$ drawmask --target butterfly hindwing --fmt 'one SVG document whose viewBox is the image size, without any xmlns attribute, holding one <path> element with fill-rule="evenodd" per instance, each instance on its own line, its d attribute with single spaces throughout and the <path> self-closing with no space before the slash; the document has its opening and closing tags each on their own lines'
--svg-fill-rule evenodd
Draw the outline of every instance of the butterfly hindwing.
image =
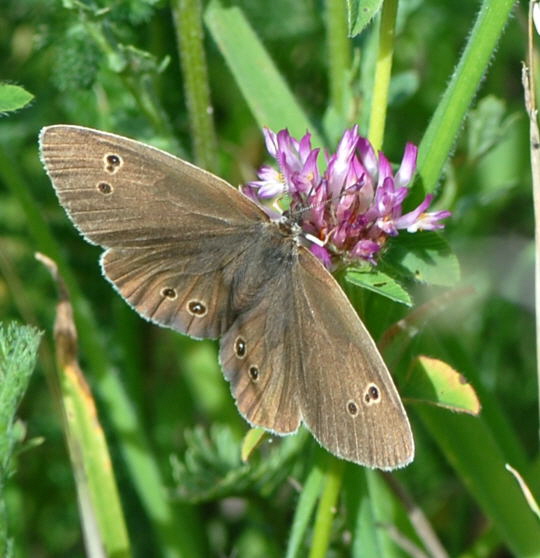
<svg viewBox="0 0 540 558">
<path fill-rule="evenodd" d="M 297 390 L 292 373 L 296 365 L 297 353 L 291 345 L 289 334 L 290 325 L 284 320 L 272 322 L 279 305 L 270 297 L 260 299 L 259 303 L 238 317 L 221 339 L 220 348 L 220 360 L 225 377 L 229 380 L 238 409 L 251 425 L 262 427 L 276 434 L 288 434 L 296 431 L 300 424 L 301 419 L 297 396 Z"/>
<path fill-rule="evenodd" d="M 321 273 L 321 263 L 308 251 L 302 249 L 299 254 L 299 263 L 295 269 L 296 277 L 294 281 L 296 320 L 298 330 L 309 334 L 300 336 L 301 365 L 294 370 L 298 375 L 296 382 L 300 409 L 303 421 L 320 443 L 336 455 L 354 462 L 387 470 L 406 465 L 413 459 L 414 443 L 408 419 L 390 374 L 375 344 L 342 290 L 330 273 Z"/>
<path fill-rule="evenodd" d="M 414 446 L 409 423 L 390 375 L 377 349 L 339 285 L 315 258 L 301 246 L 289 246 L 284 240 L 281 250 L 290 254 L 280 266 L 281 274 L 272 274 L 265 284 L 258 302 L 242 313 L 221 339 L 220 360 L 240 411 L 250 423 L 280 434 L 293 433 L 302 421 L 321 444 L 337 456 L 367 466 L 390 469 L 405 465 L 413 458 Z"/>
</svg>

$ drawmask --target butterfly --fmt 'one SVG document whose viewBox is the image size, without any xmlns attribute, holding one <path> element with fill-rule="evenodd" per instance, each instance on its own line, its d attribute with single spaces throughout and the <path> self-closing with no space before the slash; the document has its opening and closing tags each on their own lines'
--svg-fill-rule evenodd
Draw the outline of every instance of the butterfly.
<svg viewBox="0 0 540 558">
<path fill-rule="evenodd" d="M 105 248 L 100 260 L 103 273 L 127 302 L 144 318 L 195 338 L 219 338 L 219 359 L 240 413 L 250 424 L 280 435 L 293 434 L 303 423 L 323 447 L 340 458 L 371 467 L 388 470 L 407 465 L 414 457 L 414 443 L 407 415 L 389 372 L 375 344 L 338 283 L 301 240 L 303 234 L 292 217 L 274 221 L 253 201 L 218 177 L 156 148 L 113 134 L 77 126 L 57 125 L 44 128 L 40 135 L 40 154 L 62 206 L 87 241 Z"/>
</svg>

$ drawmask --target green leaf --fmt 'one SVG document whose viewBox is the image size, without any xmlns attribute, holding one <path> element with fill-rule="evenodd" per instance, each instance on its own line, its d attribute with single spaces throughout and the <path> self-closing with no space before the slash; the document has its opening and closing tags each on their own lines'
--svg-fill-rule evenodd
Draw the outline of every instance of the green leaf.
<svg viewBox="0 0 540 558">
<path fill-rule="evenodd" d="M 186 432 L 185 437 L 188 447 L 181 459 L 175 457 L 172 462 L 173 474 L 177 485 L 177 495 L 183 500 L 195 503 L 236 495 L 249 489 L 267 495 L 283 482 L 290 473 L 290 467 L 305 443 L 308 433 L 304 428 L 295 435 L 284 438 L 269 451 L 267 444 L 259 451 L 264 452 L 264 459 L 250 459 L 249 463 L 242 463 L 238 441 L 229 428 L 220 424 L 213 424 L 208 434 L 201 426 Z"/>
<path fill-rule="evenodd" d="M 345 275 L 345 279 L 349 282 L 377 293 L 390 299 L 408 306 L 412 306 L 412 301 L 410 295 L 393 279 L 388 275 L 378 270 L 366 271 L 362 271 L 355 269 L 349 269 Z"/>
<path fill-rule="evenodd" d="M 524 497 L 532 512 L 540 519 L 540 507 L 529 486 L 517 470 L 512 467 L 508 464 L 505 465 L 506 469 L 513 475 L 517 482 L 522 492 Z"/>
<path fill-rule="evenodd" d="M 382 553 L 380 536 L 384 537 L 385 533 L 377 519 L 377 494 L 369 492 L 367 478 L 371 471 L 360 468 L 353 468 L 349 466 L 346 471 L 345 483 L 348 488 L 343 495 L 346 500 L 352 538 L 350 558 L 375 558 L 383 555 Z M 389 500 L 393 500 L 390 494 Z"/>
<path fill-rule="evenodd" d="M 16 410 L 26 390 L 35 365 L 37 351 L 41 336 L 41 332 L 30 326 L 23 326 L 13 323 L 5 325 L 0 323 L 0 478 L 6 467 L 13 445 L 13 436 L 17 438 L 16 433 L 12 431 Z"/>
<path fill-rule="evenodd" d="M 31 326 L 22 326 L 12 323 L 5 325 L 0 322 L 0 556 L 11 556 L 12 542 L 8 535 L 7 518 L 4 489 L 7 478 L 11 472 L 11 462 L 14 449 L 24 438 L 25 434 L 24 426 L 15 421 L 15 415 L 19 404 L 27 388 L 32 373 L 34 369 L 41 333 Z"/>
<path fill-rule="evenodd" d="M 512 114 L 505 118 L 506 110 L 505 102 L 492 95 L 489 95 L 481 100 L 476 108 L 469 112 L 468 123 L 468 133 L 467 137 L 468 157 L 473 160 L 479 159 L 492 149 L 496 145 L 507 135 L 510 128 L 514 123 L 516 118 L 521 116 L 517 114 Z"/>
<path fill-rule="evenodd" d="M 234 1 L 244 12 L 259 36 L 262 36 L 263 41 L 278 41 L 292 39 L 299 42 L 308 34 L 317 32 L 320 22 L 320 13 L 313 9 L 314 5 L 310 0 L 297 0 L 293 2 L 289 0 L 272 0 L 271 10 L 266 2 L 255 2 L 251 0 L 238 0 Z M 282 17 L 285 12 L 288 17 Z"/>
<path fill-rule="evenodd" d="M 495 50 L 498 41 L 510 17 L 511 11 L 515 4 L 515 0 L 500 0 L 496 2 L 483 0 L 477 19 L 469 35 L 466 46 L 462 53 L 461 58 L 442 97 L 419 146 L 417 167 L 424 191 L 432 192 L 438 183 L 444 165 L 461 128 L 471 102 L 482 79 Z M 407 201 L 413 205 L 417 200 L 413 197 Z M 421 196 L 420 188 L 416 190 L 416 198 Z"/>
<path fill-rule="evenodd" d="M 34 97 L 33 95 L 20 86 L 8 84 L 0 84 L 0 114 L 3 113 L 17 110 L 22 108 L 28 104 Z"/>
<path fill-rule="evenodd" d="M 288 128 L 293 136 L 302 136 L 308 128 L 312 134 L 312 143 L 316 146 L 324 146 L 323 142 L 314 131 L 313 126 L 300 106 L 260 40 L 239 8 L 217 0 L 212 0 L 206 9 L 204 18 L 207 25 L 257 122 L 261 127 L 266 126 L 274 130 Z"/>
<path fill-rule="evenodd" d="M 421 418 L 423 423 L 444 454 L 446 459 L 455 470 L 486 516 L 494 525 L 500 537 L 509 548 L 509 554 L 515 556 L 540 556 L 540 524 L 526 502 L 518 485 L 505 469 L 507 458 L 500 444 L 498 431 L 492 429 L 482 415 L 475 417 L 461 413 L 450 413 L 430 405 L 415 405 L 415 411 Z"/>
<path fill-rule="evenodd" d="M 460 278 L 460 269 L 458 260 L 446 241 L 438 233 L 428 231 L 411 234 L 402 234 L 391 241 L 388 252 L 386 253 L 382 267 L 426 283 L 443 286 L 454 286 Z"/>
<path fill-rule="evenodd" d="M 348 465 L 345 480 L 346 492 L 344 496 L 347 500 L 352 542 L 349 555 L 353 558 L 400 558 L 404 555 L 393 538 L 389 525 L 395 526 L 402 536 L 411 544 L 410 549 L 417 540 L 408 522 L 407 513 L 403 507 L 403 503 L 393 493 L 384 477 L 377 471 Z"/>
<path fill-rule="evenodd" d="M 313 466 L 304 484 L 295 510 L 294 517 L 287 547 L 286 558 L 297 558 L 306 554 L 304 543 L 311 518 L 315 509 L 316 503 L 319 497 L 322 485 L 323 477 L 323 471 L 319 462 Z"/>
<path fill-rule="evenodd" d="M 62 412 L 63 426 L 75 479 L 80 512 L 80 518 L 85 539 L 87 554 L 93 555 L 93 548 L 102 548 L 106 555 L 113 555 L 119 558 L 129 558 L 131 553 L 128 536 L 112 464 L 104 432 L 102 428 L 91 389 L 77 360 L 77 332 L 73 317 L 73 312 L 66 287 L 53 260 L 41 254 L 36 254 L 37 259 L 43 263 L 56 281 L 59 293 L 54 330 L 57 367 L 56 386 L 58 390 L 59 402 Z"/>
<path fill-rule="evenodd" d="M 384 0 L 347 0 L 348 18 L 349 36 L 353 37 L 361 33 L 381 8 Z"/>
<path fill-rule="evenodd" d="M 55 58 L 51 78 L 60 91 L 70 93 L 79 90 L 85 90 L 91 88 L 96 81 L 102 56 L 98 47 L 88 34 L 86 28 L 82 25 L 77 24 L 68 29 L 64 36 L 58 38 L 55 50 Z"/>
<path fill-rule="evenodd" d="M 481 407 L 477 394 L 464 376 L 443 361 L 425 356 L 419 356 L 414 362 L 406 384 L 402 390 L 402 395 L 408 399 L 429 403 L 455 411 L 475 415 L 479 414 Z"/>
<path fill-rule="evenodd" d="M 264 429 L 260 428 L 251 428 L 244 437 L 241 448 L 241 458 L 244 463 L 248 461 L 250 456 L 257 447 L 262 443 L 263 439 L 267 433 Z"/>
<path fill-rule="evenodd" d="M 332 527 L 336 509 L 338 505 L 340 491 L 342 484 L 345 467 L 345 461 L 330 455 L 320 453 L 319 461 L 325 462 L 321 495 L 319 501 L 313 530 L 313 534 L 309 558 L 324 558 L 328 556 Z"/>
</svg>

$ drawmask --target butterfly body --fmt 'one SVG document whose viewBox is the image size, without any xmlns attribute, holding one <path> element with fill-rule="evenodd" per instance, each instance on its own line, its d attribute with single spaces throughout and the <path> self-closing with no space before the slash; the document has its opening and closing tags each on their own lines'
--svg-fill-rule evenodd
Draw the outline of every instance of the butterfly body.
<svg viewBox="0 0 540 558">
<path fill-rule="evenodd" d="M 368 466 L 391 469 L 412 461 L 414 446 L 408 420 L 389 373 L 375 345 L 338 284 L 302 242 L 298 226 L 291 217 L 275 223 L 257 205 L 221 179 L 155 148 L 115 135 L 76 126 L 53 126 L 43 129 L 40 138 L 42 158 L 63 207 L 87 240 L 105 248 L 101 261 L 103 272 L 122 296 L 145 318 L 197 338 L 220 338 L 220 361 L 241 414 L 251 423 L 279 434 L 293 433 L 303 421 L 321 444 L 338 456 Z"/>
</svg>

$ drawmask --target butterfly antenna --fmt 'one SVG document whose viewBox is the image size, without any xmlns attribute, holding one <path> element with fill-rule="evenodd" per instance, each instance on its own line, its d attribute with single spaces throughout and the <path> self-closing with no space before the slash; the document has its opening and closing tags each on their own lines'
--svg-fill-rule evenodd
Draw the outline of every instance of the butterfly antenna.
<svg viewBox="0 0 540 558">
<path fill-rule="evenodd" d="M 317 203 L 312 203 L 301 207 L 295 212 L 295 216 L 298 215 L 302 215 L 304 212 L 330 204 L 337 200 L 341 199 L 348 192 L 353 190 L 358 191 L 361 185 L 357 183 L 349 186 L 337 194 L 330 198 Z M 308 198 L 313 193 L 314 187 L 313 184 L 306 197 Z"/>
</svg>

